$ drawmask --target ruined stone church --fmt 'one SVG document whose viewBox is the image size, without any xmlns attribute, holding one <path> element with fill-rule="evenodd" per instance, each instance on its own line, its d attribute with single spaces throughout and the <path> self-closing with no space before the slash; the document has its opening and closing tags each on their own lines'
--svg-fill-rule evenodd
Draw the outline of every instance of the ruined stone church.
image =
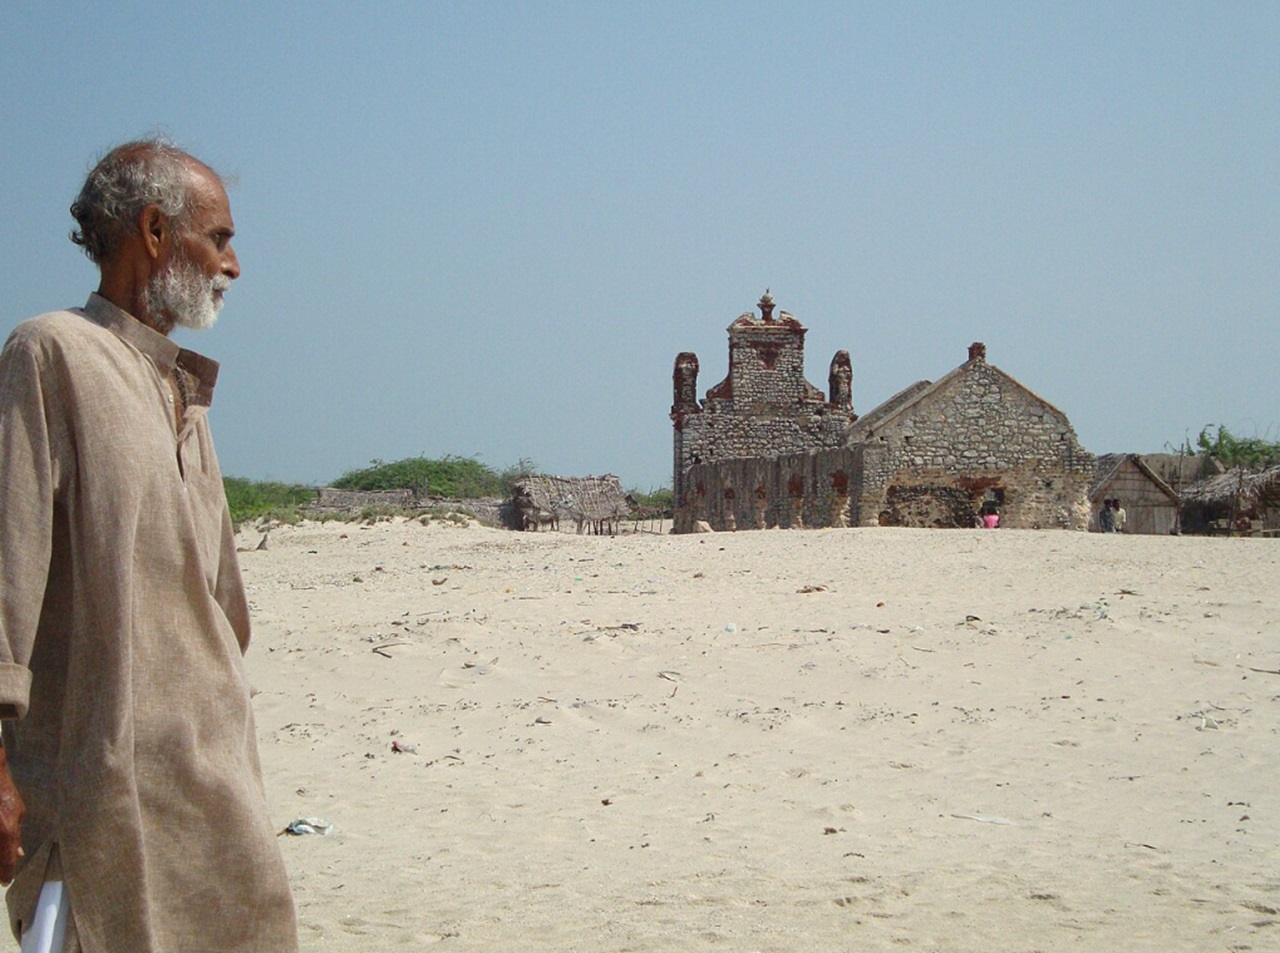
<svg viewBox="0 0 1280 953">
<path fill-rule="evenodd" d="M 755 311 L 744 313 L 729 326 L 729 375 L 698 399 L 698 357 L 687 351 L 676 356 L 673 378 L 675 532 L 689 532 L 701 521 L 716 530 L 859 526 L 973 527 L 980 512 L 995 510 L 1003 527 L 1088 529 L 1088 489 L 1095 465 L 1063 413 L 987 361 L 984 344 L 971 344 L 965 362 L 935 382 L 919 381 L 864 415 L 855 414 L 852 397 L 853 366 L 848 351 L 838 351 L 830 363 L 826 394 L 806 380 L 804 366 L 805 327 L 791 314 L 778 310 L 767 290 Z"/>
</svg>

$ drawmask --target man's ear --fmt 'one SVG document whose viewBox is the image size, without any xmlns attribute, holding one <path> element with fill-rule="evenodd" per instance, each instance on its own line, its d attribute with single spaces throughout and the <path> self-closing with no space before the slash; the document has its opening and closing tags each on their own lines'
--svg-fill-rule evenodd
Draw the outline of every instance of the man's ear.
<svg viewBox="0 0 1280 953">
<path fill-rule="evenodd" d="M 140 229 L 143 245 L 149 257 L 153 259 L 159 259 L 171 237 L 171 226 L 168 218 L 157 205 L 146 205 L 140 213 Z"/>
</svg>

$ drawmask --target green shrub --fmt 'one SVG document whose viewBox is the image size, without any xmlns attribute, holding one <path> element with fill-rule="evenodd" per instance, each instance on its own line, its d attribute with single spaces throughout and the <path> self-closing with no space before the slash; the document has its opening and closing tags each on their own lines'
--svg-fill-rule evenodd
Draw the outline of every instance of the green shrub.
<svg viewBox="0 0 1280 953">
<path fill-rule="evenodd" d="M 672 518 L 674 510 L 674 497 L 673 490 L 667 486 L 644 492 L 634 488 L 628 491 L 628 495 L 635 500 L 639 507 L 661 517 Z"/>
<path fill-rule="evenodd" d="M 472 458 L 450 455 L 436 460 L 419 457 L 390 462 L 375 460 L 366 468 L 348 471 L 332 484 L 335 488 L 361 491 L 409 489 L 418 497 L 435 496 L 450 498 L 504 497 L 510 494 L 514 468 L 509 468 L 500 473 Z"/>
<path fill-rule="evenodd" d="M 250 520 L 269 518 L 295 524 L 300 518 L 300 506 L 316 498 L 314 489 L 301 485 L 267 481 L 255 481 L 239 477 L 224 477 L 223 481 L 232 520 L 234 525 Z"/>
<path fill-rule="evenodd" d="M 1280 463 L 1280 443 L 1257 437 L 1238 437 L 1222 425 L 1217 425 L 1216 434 L 1210 434 L 1210 428 L 1214 425 L 1206 425 L 1201 431 L 1197 440 L 1199 451 L 1220 461 L 1225 467 L 1243 467 L 1247 469 L 1256 469 Z"/>
</svg>

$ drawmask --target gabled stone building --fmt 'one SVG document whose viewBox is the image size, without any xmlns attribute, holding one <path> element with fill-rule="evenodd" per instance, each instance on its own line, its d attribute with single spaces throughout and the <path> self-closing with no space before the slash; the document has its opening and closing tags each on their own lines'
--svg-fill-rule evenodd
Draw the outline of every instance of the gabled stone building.
<svg viewBox="0 0 1280 953">
<path fill-rule="evenodd" d="M 852 365 L 847 351 L 837 351 L 829 369 L 829 400 L 804 378 L 804 327 L 786 311 L 773 318 L 774 301 L 768 293 L 760 301 L 761 317 L 745 313 L 730 326 L 730 375 L 697 401 L 697 357 L 689 352 L 677 356 L 673 384 L 675 531 L 687 531 L 699 520 L 717 529 L 867 525 L 972 527 L 981 508 L 997 508 L 1006 527 L 1087 529 L 1089 517 L 1088 490 L 1095 459 L 1082 449 L 1065 414 L 986 361 L 985 345 L 971 345 L 967 361 L 936 382 L 915 383 L 861 418 L 852 411 Z"/>
<path fill-rule="evenodd" d="M 859 521 L 865 525 L 969 526 L 980 509 L 993 506 L 1000 513 L 1002 525 L 1016 527 L 1088 529 L 1088 491 L 1094 469 L 1094 457 L 1082 449 L 1065 414 L 987 361 L 985 344 L 975 343 L 969 349 L 967 361 L 932 385 L 924 382 L 883 412 L 878 409 L 850 429 L 849 442 L 864 447 Z"/>
</svg>

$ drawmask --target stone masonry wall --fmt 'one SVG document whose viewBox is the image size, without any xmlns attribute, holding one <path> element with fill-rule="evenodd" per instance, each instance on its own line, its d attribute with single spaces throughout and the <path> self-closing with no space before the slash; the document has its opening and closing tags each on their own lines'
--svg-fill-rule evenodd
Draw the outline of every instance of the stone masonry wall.
<svg viewBox="0 0 1280 953">
<path fill-rule="evenodd" d="M 704 413 L 685 420 L 681 465 L 687 467 L 697 463 L 709 463 L 730 459 L 764 457 L 838 448 L 844 444 L 848 428 L 848 415 L 837 413 L 815 414 L 803 417 L 792 417 L 779 415 L 755 416 Z"/>
<path fill-rule="evenodd" d="M 797 408 L 806 394 L 804 371 L 804 328 L 777 324 L 737 326 L 730 328 L 730 381 L 732 388 L 732 407 L 739 413 L 758 412 L 767 407 L 782 407 Z"/>
<path fill-rule="evenodd" d="M 1088 516 L 1087 491 L 1095 458 L 1081 448 L 1071 425 L 1064 417 L 985 361 L 974 361 L 961 367 L 951 382 L 864 436 L 868 442 L 859 519 L 864 526 L 897 519 L 888 503 L 892 488 L 957 488 L 969 491 L 977 507 L 987 490 L 999 490 L 1005 500 L 1000 507 L 1003 527 L 1087 528 Z"/>
</svg>

